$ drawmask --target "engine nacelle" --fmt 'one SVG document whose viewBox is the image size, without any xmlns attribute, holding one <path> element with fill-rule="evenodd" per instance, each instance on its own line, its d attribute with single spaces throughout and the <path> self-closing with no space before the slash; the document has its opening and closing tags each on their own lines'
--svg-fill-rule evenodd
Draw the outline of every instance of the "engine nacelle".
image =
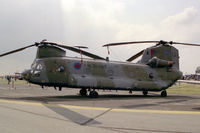
<svg viewBox="0 0 200 133">
<path fill-rule="evenodd" d="M 154 68 L 157 67 L 172 67 L 174 63 L 172 61 L 168 61 L 160 59 L 156 57 L 152 57 L 154 58 L 150 59 L 148 63 L 146 64 Z"/>
</svg>

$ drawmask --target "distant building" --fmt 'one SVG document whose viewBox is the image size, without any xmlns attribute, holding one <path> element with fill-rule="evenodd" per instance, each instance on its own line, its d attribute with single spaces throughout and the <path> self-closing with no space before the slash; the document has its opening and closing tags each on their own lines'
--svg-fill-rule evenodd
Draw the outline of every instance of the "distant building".
<svg viewBox="0 0 200 133">
<path fill-rule="evenodd" d="M 197 67 L 195 72 L 197 73 L 195 74 L 200 74 L 200 66 L 198 67 Z"/>
<path fill-rule="evenodd" d="M 185 80 L 196 80 L 200 81 L 200 74 L 190 74 L 188 75 L 184 75 L 183 78 Z"/>
<path fill-rule="evenodd" d="M 183 76 L 183 79 L 186 80 L 196 80 L 200 81 L 200 66 L 196 68 L 195 74 L 188 74 Z"/>
</svg>

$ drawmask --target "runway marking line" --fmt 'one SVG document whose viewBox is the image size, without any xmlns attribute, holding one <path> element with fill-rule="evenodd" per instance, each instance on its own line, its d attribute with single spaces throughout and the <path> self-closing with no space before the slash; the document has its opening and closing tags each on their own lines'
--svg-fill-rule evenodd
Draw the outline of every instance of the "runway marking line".
<svg viewBox="0 0 200 133">
<path fill-rule="evenodd" d="M 114 109 L 108 108 L 94 107 L 78 106 L 67 105 L 59 104 L 46 104 L 34 102 L 17 101 L 13 100 L 6 100 L 0 99 L 0 103 L 8 103 L 24 105 L 41 106 L 59 107 L 70 109 L 74 109 L 89 110 L 105 111 L 110 110 L 112 112 L 123 112 L 140 113 L 146 113 L 163 114 L 175 114 L 192 115 L 200 115 L 200 112 L 192 111 L 176 111 L 160 110 L 146 110 L 130 109 Z"/>
</svg>

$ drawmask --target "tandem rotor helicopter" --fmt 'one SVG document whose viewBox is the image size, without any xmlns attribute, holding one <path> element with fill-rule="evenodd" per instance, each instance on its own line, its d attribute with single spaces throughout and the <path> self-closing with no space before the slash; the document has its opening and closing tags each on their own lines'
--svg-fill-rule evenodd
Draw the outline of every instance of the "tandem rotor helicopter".
<svg viewBox="0 0 200 133">
<path fill-rule="evenodd" d="M 2 54 L 0 56 L 1 57 L 21 51 L 34 46 L 38 47 L 36 57 L 30 69 L 23 72 L 22 77 L 28 82 L 42 86 L 50 86 L 55 88 L 58 87 L 60 92 L 62 89 L 62 87 L 80 88 L 80 96 L 87 96 L 89 90 L 89 96 L 93 98 L 98 97 L 97 89 L 108 90 L 123 90 L 131 92 L 134 91 L 139 91 L 143 92 L 143 95 L 147 95 L 149 91 L 161 92 L 161 97 L 166 97 L 167 95 L 166 89 L 175 83 L 175 82 L 182 77 L 182 73 L 179 69 L 179 55 L 178 50 L 171 45 L 176 44 L 194 46 L 200 46 L 200 45 L 196 44 L 181 43 L 177 42 L 155 41 L 140 41 L 130 42 L 112 43 L 104 45 L 103 47 L 110 47 L 112 46 L 123 45 L 145 43 L 155 43 L 156 45 L 145 49 L 136 54 L 130 58 L 125 62 L 109 61 L 109 59 L 88 52 L 81 49 L 88 47 L 76 46 L 68 46 L 58 43 L 50 42 L 46 40 L 42 40 L 44 41 L 34 43 L 34 44 L 21 48 Z M 87 56 L 93 59 L 86 59 L 74 57 L 67 57 L 65 49 Z M 130 63 L 135 59 L 142 55 L 141 60 L 137 63 Z"/>
</svg>

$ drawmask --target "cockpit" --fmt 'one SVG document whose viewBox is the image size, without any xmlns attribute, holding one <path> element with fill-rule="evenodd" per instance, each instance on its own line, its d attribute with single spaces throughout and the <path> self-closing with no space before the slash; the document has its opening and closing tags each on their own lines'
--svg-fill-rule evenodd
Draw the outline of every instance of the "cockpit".
<svg viewBox="0 0 200 133">
<path fill-rule="evenodd" d="M 32 64 L 31 69 L 31 74 L 36 77 L 39 77 L 43 69 L 43 65 L 40 63 L 36 61 Z"/>
</svg>

